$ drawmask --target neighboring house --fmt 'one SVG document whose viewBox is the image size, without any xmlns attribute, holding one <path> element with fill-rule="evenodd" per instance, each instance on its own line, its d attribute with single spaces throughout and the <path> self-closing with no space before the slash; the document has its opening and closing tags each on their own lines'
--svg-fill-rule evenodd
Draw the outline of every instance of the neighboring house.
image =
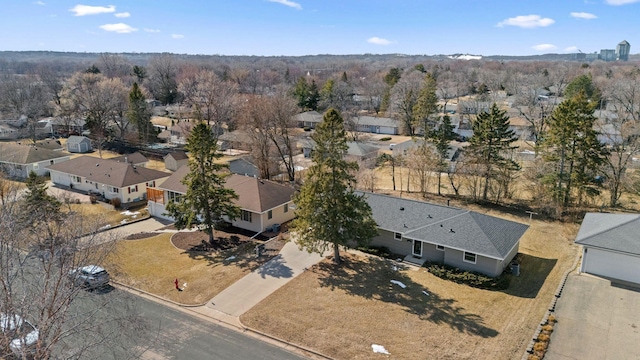
<svg viewBox="0 0 640 360">
<path fill-rule="evenodd" d="M 153 187 L 162 182 L 169 177 L 169 173 L 147 168 L 124 162 L 118 162 L 111 159 L 103 159 L 87 156 L 81 156 L 62 163 L 51 165 L 47 168 L 51 174 L 51 179 L 54 184 L 73 188 L 82 191 L 99 194 L 108 200 L 119 198 L 122 204 L 132 203 L 146 199 L 147 187 Z"/>
<path fill-rule="evenodd" d="M 363 163 L 367 166 L 375 165 L 376 160 L 378 155 L 379 149 L 378 147 L 363 143 L 359 142 L 347 142 L 348 147 L 347 152 L 345 159 L 349 161 L 358 161 Z"/>
<path fill-rule="evenodd" d="M 1 124 L 0 125 L 0 139 L 5 140 L 13 140 L 18 138 L 21 134 L 20 130 L 13 127 L 9 125 Z"/>
<path fill-rule="evenodd" d="M 48 118 L 37 121 L 35 125 L 35 135 L 40 138 L 49 136 L 53 136 L 54 130 L 53 132 L 53 127 L 52 118 Z"/>
<path fill-rule="evenodd" d="M 186 121 L 179 121 L 178 123 L 172 126 L 169 130 L 171 134 L 170 139 L 170 143 L 179 144 L 186 144 L 186 141 L 194 125 L 190 122 Z"/>
<path fill-rule="evenodd" d="M 365 116 L 353 117 L 353 122 L 355 127 L 355 131 L 379 134 L 395 135 L 399 134 L 400 122 L 391 118 L 383 117 Z"/>
<path fill-rule="evenodd" d="M 640 239 L 638 235 L 640 231 L 640 214 L 586 213 L 576 238 L 575 243 L 583 246 L 580 271 L 612 279 L 636 283 L 640 284 Z"/>
<path fill-rule="evenodd" d="M 482 112 L 489 112 L 491 105 L 489 102 L 470 100 L 472 101 L 462 100 L 458 103 L 457 112 L 461 114 L 470 115 L 476 115 Z"/>
<path fill-rule="evenodd" d="M 134 152 L 136 153 L 122 155 L 117 157 L 110 158 L 109 160 L 111 160 L 117 162 L 133 164 L 134 166 L 145 167 L 149 160 L 143 155 L 138 152 Z"/>
<path fill-rule="evenodd" d="M 405 255 L 405 261 L 421 263 L 427 261 L 442 263 L 465 270 L 478 272 L 494 277 L 500 275 L 518 253 L 520 237 L 529 229 L 527 225 L 498 218 L 463 209 L 417 201 L 370 193 L 363 193 L 372 210 L 373 217 L 378 226 L 378 236 L 372 240 L 371 245 L 388 247 L 395 254 Z"/>
<path fill-rule="evenodd" d="M 317 125 L 319 123 L 323 121 L 323 115 L 322 115 L 316 111 L 308 111 L 295 115 L 293 118 L 298 127 L 305 128 L 314 129 Z"/>
<path fill-rule="evenodd" d="M 64 149 L 60 141 L 58 140 L 44 140 L 36 143 L 35 146 L 39 148 L 56 151 L 61 151 Z"/>
<path fill-rule="evenodd" d="M 255 232 L 263 232 L 275 224 L 281 224 L 293 219 L 294 215 L 291 198 L 295 190 L 291 187 L 268 181 L 242 175 L 232 174 L 226 180 L 225 186 L 235 191 L 238 196 L 234 203 L 241 208 L 241 216 L 231 222 L 233 226 Z M 169 220 L 174 220 L 165 213 L 166 204 L 170 201 L 178 199 L 187 192 L 187 187 L 181 182 L 190 170 L 188 166 L 183 166 L 174 173 L 160 185 L 148 190 L 148 206 L 150 215 Z"/>
<path fill-rule="evenodd" d="M 58 151 L 48 150 L 34 146 L 0 143 L 0 166 L 5 173 L 10 177 L 19 178 L 27 178 L 31 170 L 41 177 L 50 174 L 46 166 L 65 162 L 71 159 L 69 154 L 63 154 Z"/>
<path fill-rule="evenodd" d="M 245 158 L 240 158 L 229 161 L 229 169 L 231 173 L 248 176 L 255 177 L 259 177 L 260 173 L 259 169 L 254 163 L 249 160 Z"/>
<path fill-rule="evenodd" d="M 225 132 L 218 137 L 219 147 L 220 145 L 220 150 L 227 150 L 232 149 L 249 151 L 253 148 L 254 142 L 249 133 L 243 130 L 235 130 L 230 132 Z"/>
<path fill-rule="evenodd" d="M 68 152 L 75 153 L 86 153 L 92 151 L 92 146 L 91 141 L 88 137 L 84 136 L 80 136 L 72 135 L 67 139 L 66 144 L 66 148 Z"/>
<path fill-rule="evenodd" d="M 52 118 L 51 122 L 54 134 L 65 136 L 72 135 L 72 133 L 80 134 L 84 129 L 86 121 L 82 119 L 74 119 Z"/>
<path fill-rule="evenodd" d="M 163 161 L 164 159 L 165 168 L 171 171 L 177 171 L 181 167 L 188 164 L 189 159 L 185 151 L 180 150 L 176 150 L 178 151 L 173 151 L 164 156 Z"/>
</svg>

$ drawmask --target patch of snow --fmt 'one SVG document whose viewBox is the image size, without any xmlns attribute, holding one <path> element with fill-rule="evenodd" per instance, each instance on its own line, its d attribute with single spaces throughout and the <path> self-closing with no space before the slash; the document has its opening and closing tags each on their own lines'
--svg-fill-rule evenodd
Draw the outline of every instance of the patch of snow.
<svg viewBox="0 0 640 360">
<path fill-rule="evenodd" d="M 404 289 L 405 287 L 406 289 L 406 285 L 403 283 L 399 281 L 395 280 L 391 280 L 390 282 L 399 286 Z"/>
<path fill-rule="evenodd" d="M 399 271 L 398 270 L 397 266 L 394 265 L 392 269 L 395 271 Z"/>
<path fill-rule="evenodd" d="M 125 211 L 120 213 L 125 216 L 134 216 L 140 214 L 140 212 L 138 212 L 140 211 L 132 212 L 128 210 Z"/>
<path fill-rule="evenodd" d="M 235 256 L 233 256 L 233 255 L 229 257 L 224 260 L 227 261 L 233 260 L 237 257 Z"/>
<path fill-rule="evenodd" d="M 126 224 L 128 221 L 126 219 L 122 219 L 124 220 L 121 220 L 120 224 Z"/>
<path fill-rule="evenodd" d="M 482 56 L 481 56 L 465 54 L 463 55 L 451 56 L 447 56 L 451 59 L 468 60 L 478 60 L 482 59 Z"/>
<path fill-rule="evenodd" d="M 187 283 L 184 283 L 183 286 L 185 289 L 187 287 Z"/>
<path fill-rule="evenodd" d="M 386 350 L 384 346 L 375 344 L 372 344 L 372 349 L 374 353 L 380 353 L 390 355 L 390 353 Z"/>
<path fill-rule="evenodd" d="M 431 295 L 426 291 L 423 290 L 422 293 L 427 296 Z"/>
<path fill-rule="evenodd" d="M 109 229 L 111 226 L 112 225 L 108 224 L 104 226 L 100 228 L 98 229 L 100 230 Z"/>
</svg>

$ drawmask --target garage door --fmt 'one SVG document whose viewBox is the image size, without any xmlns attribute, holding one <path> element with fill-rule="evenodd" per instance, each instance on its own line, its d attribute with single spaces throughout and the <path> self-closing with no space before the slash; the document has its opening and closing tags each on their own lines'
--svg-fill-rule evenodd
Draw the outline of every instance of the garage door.
<svg viewBox="0 0 640 360">
<path fill-rule="evenodd" d="M 617 253 L 600 249 L 588 248 L 583 258 L 582 271 L 588 273 L 636 283 L 640 283 L 640 257 Z"/>
</svg>

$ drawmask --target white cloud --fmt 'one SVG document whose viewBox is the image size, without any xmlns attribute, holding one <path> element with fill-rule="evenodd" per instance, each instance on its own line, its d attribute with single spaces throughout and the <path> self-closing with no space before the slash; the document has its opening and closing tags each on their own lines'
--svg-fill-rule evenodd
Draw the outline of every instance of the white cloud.
<svg viewBox="0 0 640 360">
<path fill-rule="evenodd" d="M 379 45 L 387 45 L 391 44 L 391 41 L 388 40 L 383 38 L 376 37 L 372 37 L 367 40 L 368 43 Z"/>
<path fill-rule="evenodd" d="M 180 39 L 184 38 L 184 35 L 180 34 L 173 34 L 170 36 L 174 39 Z"/>
<path fill-rule="evenodd" d="M 612 5 L 616 6 L 630 4 L 640 2 L 640 0 L 606 0 L 605 2 L 610 5 Z"/>
<path fill-rule="evenodd" d="M 38 1 L 34 2 L 34 4 L 43 6 L 46 4 L 42 1 Z"/>
<path fill-rule="evenodd" d="M 161 31 L 158 29 L 153 29 L 145 28 L 144 30 L 145 32 L 154 33 L 158 33 Z"/>
<path fill-rule="evenodd" d="M 578 47 L 576 46 L 571 46 L 566 48 L 565 47 L 564 52 L 570 53 L 574 53 L 579 51 Z"/>
<path fill-rule="evenodd" d="M 558 48 L 554 45 L 552 44 L 539 44 L 531 47 L 534 48 L 532 49 L 539 51 L 547 51 L 552 50 Z"/>
<path fill-rule="evenodd" d="M 108 7 L 98 6 L 76 5 L 76 6 L 68 10 L 75 13 L 75 16 L 93 15 L 105 13 L 114 13 L 116 9 L 114 5 L 109 5 Z"/>
<path fill-rule="evenodd" d="M 130 17 L 130 13 L 128 12 L 121 12 L 123 13 L 118 13 L 114 14 L 115 16 L 116 17 L 121 18 L 125 18 Z"/>
<path fill-rule="evenodd" d="M 590 13 L 582 12 L 571 12 L 570 15 L 572 17 L 582 19 L 587 19 L 587 20 L 591 19 L 595 19 L 598 17 L 595 15 Z"/>
<path fill-rule="evenodd" d="M 288 0 L 267 0 L 270 2 L 277 3 L 300 10 L 302 9 L 302 6 L 298 3 Z"/>
<path fill-rule="evenodd" d="M 538 15 L 527 15 L 525 16 L 518 16 L 511 18 L 506 19 L 496 25 L 499 27 L 510 26 L 514 26 L 526 28 L 546 27 L 556 22 L 552 19 L 548 18 L 543 18 Z"/>
<path fill-rule="evenodd" d="M 106 31 L 120 33 L 129 33 L 137 31 L 138 29 L 132 27 L 126 24 L 122 23 L 119 23 L 115 24 L 107 24 L 99 26 L 99 28 Z"/>
</svg>

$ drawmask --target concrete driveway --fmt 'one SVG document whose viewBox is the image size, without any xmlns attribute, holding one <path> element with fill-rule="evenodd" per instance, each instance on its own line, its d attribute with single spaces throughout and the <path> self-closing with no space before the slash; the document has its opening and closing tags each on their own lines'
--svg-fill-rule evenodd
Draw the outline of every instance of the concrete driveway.
<svg viewBox="0 0 640 360">
<path fill-rule="evenodd" d="M 558 321 L 554 328 L 549 347 L 545 359 L 554 360 L 581 359 L 640 359 L 640 288 L 631 288 L 613 284 L 608 280 L 584 274 L 571 273 L 567 279 L 562 295 L 558 300 L 554 315 Z"/>
</svg>

